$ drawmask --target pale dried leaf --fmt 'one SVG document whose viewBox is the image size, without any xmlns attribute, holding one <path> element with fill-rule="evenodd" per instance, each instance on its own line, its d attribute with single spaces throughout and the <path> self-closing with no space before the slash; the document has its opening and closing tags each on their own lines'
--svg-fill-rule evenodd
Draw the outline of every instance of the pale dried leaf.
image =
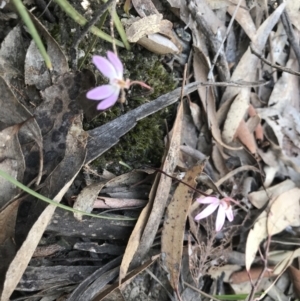
<svg viewBox="0 0 300 301">
<path fill-rule="evenodd" d="M 142 199 L 138 199 L 118 198 L 112 198 L 99 196 L 95 202 L 94 203 L 93 208 L 109 209 L 114 208 L 122 208 L 139 207 L 143 207 L 147 205 L 148 201 Z"/>
<path fill-rule="evenodd" d="M 25 84 L 28 85 L 35 85 L 37 89 L 41 90 L 45 89 L 51 85 L 51 77 L 48 69 L 47 68 L 43 57 L 41 56 L 40 51 L 36 45 L 35 41 L 31 41 L 30 45 L 26 53 L 25 68 Z"/>
<path fill-rule="evenodd" d="M 296 186 L 294 182 L 290 180 L 286 180 L 274 186 L 270 187 L 265 190 L 263 189 L 259 191 L 255 191 L 250 193 L 248 196 L 248 198 L 252 204 L 253 205 L 257 208 L 259 209 L 263 207 L 267 203 L 269 199 L 274 199 L 283 193 L 290 190 Z"/>
<path fill-rule="evenodd" d="M 284 230 L 288 226 L 300 226 L 300 188 L 294 188 L 285 192 L 278 196 L 275 200 L 271 205 L 267 223 L 267 227 L 269 235 L 274 235 Z"/>
<path fill-rule="evenodd" d="M 0 211 L 0 230 L 1 228 L 0 235 L 0 254 L 3 254 L 3 245 L 6 239 L 13 238 L 15 231 L 15 223 L 19 205 L 21 201 L 16 201 L 11 203 Z M 0 263 L 0 267 L 1 267 L 3 263 L 1 260 Z"/>
<path fill-rule="evenodd" d="M 256 33 L 256 28 L 252 18 L 248 9 L 244 8 L 247 7 L 246 2 L 247 1 L 243 0 L 236 14 L 235 19 L 241 26 L 245 32 L 248 36 L 250 40 L 253 40 Z M 227 7 L 227 12 L 232 16 L 236 9 L 236 5 L 231 5 Z M 230 1 L 232 4 L 232 2 L 236 4 L 240 1 L 238 0 L 234 0 L 236 1 Z"/>
<path fill-rule="evenodd" d="M 66 57 L 61 48 L 57 42 L 48 31 L 44 25 L 29 11 L 28 12 L 32 20 L 40 35 L 46 40 L 47 46 L 47 52 L 51 60 L 53 71 L 56 71 L 52 74 L 61 75 L 69 71 L 68 62 Z"/>
<path fill-rule="evenodd" d="M 255 81 L 257 73 L 256 69 L 259 62 L 259 58 L 251 53 L 249 46 L 248 49 L 243 56 L 240 61 L 233 73 L 230 80 L 235 81 L 241 80 L 249 81 Z M 278 21 L 285 7 L 285 3 L 282 3 L 264 22 L 259 28 L 255 36 L 252 41 L 254 47 L 259 53 L 263 51 L 267 40 L 272 29 Z M 243 89 L 250 89 L 248 88 L 227 87 L 221 101 L 223 104 L 223 106 L 234 97 Z"/>
<path fill-rule="evenodd" d="M 162 235 L 162 259 L 170 275 L 170 283 L 174 290 L 177 291 L 182 257 L 183 245 L 183 241 L 187 216 L 190 209 L 190 206 L 193 198 L 194 192 L 191 187 L 195 188 L 197 184 L 196 179 L 201 173 L 204 167 L 204 163 L 201 165 L 197 165 L 187 171 L 182 181 L 190 186 L 188 186 L 182 183 L 179 184 L 167 209 Z"/>
<path fill-rule="evenodd" d="M 21 26 L 16 26 L 13 30 L 12 29 L 1 44 L 0 57 L 1 57 L 0 64 L 0 75 L 4 77 L 6 81 L 10 82 L 13 77 L 23 75 L 24 69 L 25 50 L 24 48 L 21 30 Z"/>
<path fill-rule="evenodd" d="M 137 43 L 141 45 L 150 51 L 154 53 L 162 55 L 171 53 L 176 54 L 180 52 L 180 50 L 172 41 L 160 34 L 156 33 L 157 34 L 151 34 L 146 37 L 141 38 Z"/>
<path fill-rule="evenodd" d="M 249 273 L 252 281 L 257 281 L 257 280 L 260 276 L 260 275 L 264 268 L 262 267 L 253 267 L 255 268 L 251 268 L 250 271 L 248 271 L 244 269 L 243 270 L 232 273 L 231 278 L 230 276 L 229 282 L 232 284 L 238 284 L 242 283 L 250 281 L 249 280 Z M 264 273 L 263 278 L 269 278 L 277 276 L 272 272 L 272 266 L 268 266 L 268 268 L 269 270 Z"/>
<path fill-rule="evenodd" d="M 125 252 L 120 269 L 119 283 L 121 283 L 127 273 L 130 264 L 135 256 L 135 262 L 138 264 L 151 247 L 162 216 L 163 216 L 172 182 L 171 178 L 157 174 L 151 190 L 148 204 L 142 211 L 127 244 Z M 167 155 L 161 169 L 165 172 L 169 174 L 173 173 L 178 161 L 179 149 L 181 142 L 181 137 L 183 113 L 183 106 L 181 102 L 172 131 L 172 135 Z"/>
<path fill-rule="evenodd" d="M 237 95 L 232 104 L 230 107 L 224 126 L 222 134 L 222 137 L 225 142 L 226 143 L 230 143 L 233 141 L 237 131 L 248 109 L 249 105 L 250 91 L 247 89 L 242 89 L 242 91 Z"/>
<path fill-rule="evenodd" d="M 132 3 L 139 16 L 143 18 L 144 17 L 155 14 L 159 14 L 158 10 L 156 8 L 151 0 L 131 0 Z"/>
<path fill-rule="evenodd" d="M 214 138 L 219 144 L 229 149 L 237 150 L 236 148 L 229 146 L 222 142 L 221 133 L 219 128 L 215 105 L 216 103 L 215 95 L 213 90 L 211 87 L 207 88 L 203 86 L 199 86 L 198 91 L 203 107 L 207 114 L 208 123 Z M 193 67 L 194 69 L 194 74 L 196 81 L 203 82 L 207 80 L 207 75 L 209 71 L 209 67 L 210 63 L 207 58 L 203 53 L 196 49 L 194 55 Z"/>
<path fill-rule="evenodd" d="M 270 107 L 275 108 L 282 112 L 287 105 L 291 105 L 298 109 L 298 105 L 299 106 L 298 102 L 295 98 L 299 95 L 299 77 L 283 71 L 282 75 L 276 83 L 272 91 L 272 93 L 269 99 L 268 104 Z M 300 70 L 299 69 L 297 60 L 293 55 L 287 63 L 286 67 L 296 71 Z"/>
<path fill-rule="evenodd" d="M 163 18 L 161 14 L 154 14 L 156 15 L 151 15 L 147 17 L 142 18 L 142 19 L 135 18 L 135 21 L 127 28 L 126 33 L 128 41 L 132 43 L 135 43 L 142 38 L 147 35 L 156 33 L 160 31 L 160 23 L 162 19 Z"/>
<path fill-rule="evenodd" d="M 298 299 L 299 297 L 300 299 L 300 270 L 292 266 L 289 266 L 288 271 L 291 280 L 292 280 L 294 293 Z"/>
<path fill-rule="evenodd" d="M 273 272 L 278 275 L 288 268 L 292 263 L 294 259 L 300 256 L 300 248 L 297 249 L 293 251 L 286 251 L 282 252 L 281 257 L 282 259 L 281 260 L 276 266 Z M 271 258 L 272 260 L 272 257 Z"/>
<path fill-rule="evenodd" d="M 200 130 L 202 124 L 201 119 L 201 110 L 199 106 L 197 104 L 190 101 L 189 102 L 189 106 L 191 111 L 191 115 L 194 123 L 197 129 Z"/>
<path fill-rule="evenodd" d="M 250 130 L 247 123 L 243 120 L 242 120 L 237 130 L 235 135 L 240 141 L 251 153 L 251 154 L 255 154 L 257 148 L 253 133 Z"/>
<path fill-rule="evenodd" d="M 266 238 L 268 233 L 267 232 L 267 214 L 265 211 L 260 214 L 255 223 L 253 229 L 251 229 L 248 235 L 246 244 L 246 248 L 245 252 L 246 256 L 245 264 L 247 271 L 250 271 L 251 265 L 254 260 L 256 256 L 257 251 L 262 240 Z"/>
<path fill-rule="evenodd" d="M 226 264 L 228 265 L 218 266 L 214 266 L 209 269 L 207 274 L 211 276 L 211 278 L 216 279 L 217 279 L 222 276 L 223 278 L 224 276 L 223 281 L 227 283 L 230 282 L 230 278 L 233 273 L 240 270 L 241 268 L 241 266 L 240 265 L 232 264 Z"/>
<path fill-rule="evenodd" d="M 290 18 L 293 25 L 300 31 L 300 12 L 299 14 L 300 8 L 300 1 L 298 0 L 288 0 L 287 3 L 286 9 L 287 13 Z"/>
<path fill-rule="evenodd" d="M 99 193 L 105 185 L 106 181 L 99 183 L 94 183 L 82 189 L 75 202 L 72 208 L 89 213 L 93 210 L 94 206 L 94 204 L 97 198 Z M 82 214 L 75 212 L 74 215 L 75 218 L 80 221 L 82 220 Z"/>
<path fill-rule="evenodd" d="M 208 0 L 207 2 L 211 9 L 216 10 L 216 9 L 220 9 L 226 7 L 230 5 L 232 1 L 228 0 Z"/>
</svg>

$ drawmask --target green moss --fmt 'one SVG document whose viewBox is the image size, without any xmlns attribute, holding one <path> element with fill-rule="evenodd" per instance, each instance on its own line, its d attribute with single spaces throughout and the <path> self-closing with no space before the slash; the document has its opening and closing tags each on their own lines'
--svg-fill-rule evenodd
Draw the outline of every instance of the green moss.
<svg viewBox="0 0 300 301">
<path fill-rule="evenodd" d="M 117 174 L 120 174 L 129 171 L 123 165 L 119 164 L 121 160 L 133 168 L 138 168 L 147 165 L 160 165 L 164 150 L 164 143 L 163 141 L 165 133 L 165 118 L 169 121 L 173 119 L 175 113 L 172 106 L 162 110 L 155 114 L 147 117 L 142 120 L 128 133 L 121 138 L 119 143 L 104 154 L 91 164 L 96 168 L 101 169 L 105 168 Z M 146 90 L 138 86 L 134 86 L 132 90 L 127 95 L 127 104 L 124 105 L 124 112 L 122 112 L 120 106 L 116 105 L 108 111 L 102 113 L 91 122 L 84 124 L 86 130 L 100 126 L 145 103 L 173 90 L 177 86 L 177 82 L 173 79 L 173 75 L 168 73 L 160 61 L 158 56 L 146 50 L 140 50 L 136 45 L 131 52 L 124 50 L 120 52 L 120 57 L 124 65 L 124 77 L 145 82 L 155 90 L 151 95 L 145 96 Z"/>
</svg>

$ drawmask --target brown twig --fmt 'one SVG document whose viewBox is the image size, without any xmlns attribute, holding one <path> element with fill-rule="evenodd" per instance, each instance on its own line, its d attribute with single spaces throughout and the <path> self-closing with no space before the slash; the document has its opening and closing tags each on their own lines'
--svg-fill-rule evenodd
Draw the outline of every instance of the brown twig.
<svg viewBox="0 0 300 301">
<path fill-rule="evenodd" d="M 269 61 L 266 59 L 254 49 L 252 43 L 250 46 L 251 52 L 264 62 L 266 64 L 283 72 L 286 72 L 291 74 L 294 75 L 300 76 L 300 72 L 295 71 L 289 68 L 283 67 L 277 64 L 273 64 Z"/>
</svg>

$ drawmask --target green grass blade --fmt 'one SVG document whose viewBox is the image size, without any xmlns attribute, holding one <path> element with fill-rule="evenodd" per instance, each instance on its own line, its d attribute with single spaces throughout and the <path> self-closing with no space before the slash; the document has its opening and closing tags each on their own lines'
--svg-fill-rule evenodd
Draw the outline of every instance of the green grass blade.
<svg viewBox="0 0 300 301">
<path fill-rule="evenodd" d="M 52 70 L 52 64 L 49 56 L 35 27 L 28 13 L 26 8 L 23 4 L 21 0 L 12 0 L 12 1 L 21 17 L 36 44 L 43 58 L 48 69 Z"/>
<path fill-rule="evenodd" d="M 130 50 L 130 45 L 127 38 L 125 31 L 123 26 L 115 9 L 113 9 L 112 14 L 113 21 L 116 28 L 121 38 L 124 45 L 127 50 Z M 105 3 L 109 0 L 103 0 L 104 4 Z"/>
<path fill-rule="evenodd" d="M 1 170 L 0 171 L 0 176 L 29 194 L 47 203 L 71 212 L 77 213 L 88 216 L 105 219 L 112 220 L 124 220 L 131 221 L 136 220 L 135 218 L 123 217 L 111 217 L 103 215 L 98 215 L 84 212 L 64 205 L 50 199 L 38 193 L 24 185 L 15 179 L 5 172 Z"/>
<path fill-rule="evenodd" d="M 112 16 L 114 24 L 121 38 L 124 45 L 127 50 L 130 50 L 130 45 L 128 41 L 127 36 L 126 34 L 123 26 L 115 9 L 112 12 Z"/>
<path fill-rule="evenodd" d="M 87 21 L 80 13 L 76 11 L 68 1 L 64 0 L 55 0 L 55 1 L 61 8 L 63 10 L 76 22 L 80 25 L 83 26 L 87 23 Z M 94 26 L 92 26 L 90 30 L 92 33 L 96 35 L 102 39 L 107 41 L 111 43 L 113 43 L 112 37 L 101 30 Z M 121 41 L 117 40 L 115 40 L 116 45 L 121 46 L 119 47 L 124 47 L 124 45 Z"/>
</svg>

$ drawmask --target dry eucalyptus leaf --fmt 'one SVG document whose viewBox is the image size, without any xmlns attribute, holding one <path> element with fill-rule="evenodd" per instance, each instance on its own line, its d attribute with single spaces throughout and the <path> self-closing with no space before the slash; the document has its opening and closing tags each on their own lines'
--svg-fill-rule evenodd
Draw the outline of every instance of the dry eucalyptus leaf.
<svg viewBox="0 0 300 301">
<path fill-rule="evenodd" d="M 65 155 L 62 161 L 59 165 L 47 179 L 44 183 L 45 185 L 40 192 L 43 195 L 58 202 L 60 202 L 63 196 L 71 185 L 82 166 L 86 155 L 85 146 L 85 142 L 82 138 L 82 131 L 80 119 L 76 118 L 69 130 L 66 141 L 66 150 Z M 39 216 L 30 230 L 25 240 L 13 260 L 10 264 L 5 277 L 5 281 L 3 285 L 3 290 L 1 294 L 1 300 L 8 300 L 21 278 L 47 226 L 51 219 L 56 207 L 52 205 L 48 205 L 44 211 Z"/>
<path fill-rule="evenodd" d="M 122 284 L 118 283 L 115 283 L 111 285 L 102 291 L 97 297 L 97 301 L 106 300 L 116 300 L 115 297 L 114 292 L 117 290 L 124 290 L 126 286 L 131 284 L 134 277 L 138 276 L 139 275 L 153 264 L 159 258 L 159 254 L 158 256 L 154 256 L 148 261 L 147 261 L 129 273 L 128 274 L 124 280 Z M 120 294 L 122 295 L 122 300 L 124 300 L 123 298 L 124 294 Z M 68 301 L 71 301 L 71 299 L 68 299 Z"/>
<path fill-rule="evenodd" d="M 20 142 L 23 148 L 23 153 L 26 161 L 27 152 L 26 149 L 32 147 L 32 143 L 35 142 L 37 146 L 36 154 L 39 154 L 40 160 L 40 164 L 39 168 L 36 164 L 36 155 L 35 158 L 35 165 L 37 169 L 35 176 L 39 171 L 39 176 L 40 178 L 43 169 L 42 156 L 43 140 L 42 136 L 41 131 L 36 121 L 26 107 L 21 104 L 16 98 L 14 94 L 4 79 L 0 75 L 0 89 L 1 93 L 0 98 L 0 104 L 1 108 L 0 113 L 0 118 L 1 122 L 8 126 L 23 123 L 19 131 L 19 136 Z"/>
<path fill-rule="evenodd" d="M 214 10 L 223 8 L 228 6 L 233 2 L 229 0 L 208 0 L 207 2 L 210 7 L 210 8 Z"/>
<path fill-rule="evenodd" d="M 0 132 L 0 169 L 8 174 L 20 182 L 22 182 L 25 169 L 25 164 L 23 156 L 18 137 L 19 125 L 15 125 L 5 129 Z M 17 187 L 5 179 L 1 177 L 0 180 L 1 194 L 0 205 L 0 209 L 7 204 L 8 201 L 14 198 L 19 190 Z M 0 229 L 5 229 L 4 227 Z"/>
<path fill-rule="evenodd" d="M 112 188 L 116 187 L 119 193 L 120 191 L 123 198 L 123 204 L 126 203 L 126 195 L 121 192 L 122 186 L 129 187 L 139 182 L 144 180 L 145 171 L 132 171 L 132 172 L 115 177 L 110 180 L 99 182 L 101 183 L 94 183 L 82 189 L 75 202 L 73 208 L 86 212 L 90 213 L 94 208 L 100 208 L 99 205 L 100 201 L 98 197 L 99 194 L 103 188 L 103 187 L 107 187 L 105 194 L 111 195 Z M 81 221 L 83 216 L 79 213 L 74 213 L 75 218 Z M 114 208 L 112 207 L 108 207 L 109 202 L 106 204 L 106 208 Z M 94 204 L 98 201 L 98 205 Z M 126 208 L 126 205 L 122 206 Z"/>
<path fill-rule="evenodd" d="M 174 290 L 178 292 L 178 286 L 183 248 L 183 242 L 187 217 L 194 194 L 192 187 L 195 188 L 197 184 L 196 179 L 202 172 L 204 167 L 204 163 L 200 164 L 187 171 L 183 179 L 183 182 L 189 184 L 187 185 L 180 182 L 178 186 L 169 205 L 168 205 L 162 233 L 162 260 L 170 275 L 170 283 Z"/>
<path fill-rule="evenodd" d="M 269 235 L 274 235 L 284 230 L 288 226 L 300 226 L 300 220 L 299 218 L 300 214 L 300 207 L 299 203 L 300 199 L 300 188 L 294 188 L 290 190 L 283 193 L 276 198 L 270 205 L 269 210 L 269 214 L 265 211 L 258 217 L 256 221 L 253 229 L 251 229 L 247 238 L 246 249 L 246 269 L 249 271 L 252 263 L 256 255 L 260 243 Z"/>
<path fill-rule="evenodd" d="M 242 120 L 237 130 L 234 138 L 238 138 L 241 143 L 252 153 L 250 154 L 255 154 L 256 152 L 257 146 L 254 137 L 253 132 L 250 131 L 248 124 L 243 120 Z"/>
<path fill-rule="evenodd" d="M 144 17 L 155 14 L 159 14 L 158 10 L 156 8 L 151 0 L 131 0 L 132 3 L 139 16 L 143 18 Z"/>
<path fill-rule="evenodd" d="M 222 276 L 223 278 L 224 276 L 223 281 L 227 283 L 230 282 L 230 278 L 233 273 L 237 271 L 241 270 L 241 266 L 236 264 L 226 264 L 228 265 L 219 266 L 215 266 L 211 267 L 208 271 L 208 275 L 210 275 L 212 279 L 217 279 Z"/>
<path fill-rule="evenodd" d="M 293 289 L 295 294 L 297 298 L 300 298 L 300 270 L 292 266 L 289 266 L 288 271 L 289 274 L 293 284 Z"/>
<path fill-rule="evenodd" d="M 246 52 L 245 52 L 236 68 L 233 73 L 231 77 L 232 82 L 233 81 L 243 80 L 248 81 L 255 81 L 257 73 L 257 66 L 259 62 L 259 58 L 251 53 L 249 46 Z M 285 3 L 283 3 L 277 7 L 277 8 L 264 22 L 259 28 L 255 36 L 252 41 L 254 47 L 258 52 L 262 52 L 265 46 L 267 40 L 272 29 L 277 23 L 282 13 L 285 8 Z M 221 101 L 223 105 L 224 105 L 239 93 L 241 92 L 241 89 L 250 89 L 248 88 L 227 87 Z"/>
<path fill-rule="evenodd" d="M 1 45 L 0 56 L 2 60 L 0 62 L 0 75 L 4 77 L 8 82 L 13 77 L 23 75 L 24 70 L 25 50 L 23 42 L 22 34 L 20 26 L 16 26 L 5 38 Z"/>
<path fill-rule="evenodd" d="M 249 101 L 250 93 L 249 89 L 242 89 L 242 91 L 237 95 L 232 104 L 230 107 L 224 126 L 223 132 L 222 133 L 222 137 L 226 144 L 227 143 L 231 143 L 236 135 L 236 133 L 248 109 L 249 105 Z"/>
<path fill-rule="evenodd" d="M 246 257 L 245 264 L 247 271 L 250 271 L 251 265 L 255 258 L 260 244 L 267 236 L 267 214 L 264 210 L 258 217 L 254 225 L 253 229 L 251 229 L 248 235 L 246 245 L 246 252 L 245 250 Z"/>
<path fill-rule="evenodd" d="M 189 106 L 191 113 L 192 118 L 195 125 L 198 130 L 200 130 L 202 124 L 201 119 L 201 111 L 200 107 L 196 103 L 192 102 L 189 99 Z"/>
<path fill-rule="evenodd" d="M 89 213 L 91 213 L 94 207 L 94 204 L 97 198 L 99 193 L 105 185 L 106 181 L 98 183 L 94 183 L 88 186 L 81 190 L 80 194 L 77 197 L 73 206 L 74 209 L 82 211 Z M 82 221 L 82 214 L 76 212 L 75 211 L 74 216 L 77 220 Z"/>
<path fill-rule="evenodd" d="M 162 55 L 171 53 L 176 54 L 180 52 L 180 50 L 172 41 L 160 34 L 156 33 L 157 34 L 151 34 L 146 37 L 141 38 L 138 42 L 141 45 L 150 51 L 154 53 Z"/>
<path fill-rule="evenodd" d="M 281 76 L 276 83 L 273 89 L 270 97 L 267 106 L 278 109 L 281 113 L 286 106 L 287 105 L 293 105 L 296 109 L 298 105 L 297 96 L 299 93 L 299 77 L 286 72 L 283 72 Z M 287 61 L 286 67 L 296 71 L 300 70 L 299 69 L 297 60 L 291 52 L 291 58 Z"/>
<path fill-rule="evenodd" d="M 254 23 L 249 10 L 244 8 L 247 8 L 246 1 L 244 0 L 241 3 L 241 5 L 238 10 L 235 17 L 235 21 L 237 21 L 243 29 L 251 41 L 252 40 L 253 40 L 256 33 L 256 27 Z M 231 16 L 233 15 L 236 9 L 236 5 L 239 1 L 240 0 L 236 0 L 234 1 L 229 1 L 231 5 L 228 6 L 227 11 Z M 232 6 L 232 2 L 236 4 Z"/>
<path fill-rule="evenodd" d="M 25 84 L 28 85 L 35 85 L 37 89 L 42 90 L 43 90 L 51 85 L 51 77 L 43 58 L 40 53 L 40 51 L 37 47 L 35 42 L 32 40 L 26 54 L 25 67 Z"/>
<path fill-rule="evenodd" d="M 264 189 L 257 191 L 251 192 L 248 196 L 248 197 L 250 201 L 255 207 L 259 209 L 263 207 L 268 202 L 269 198 L 273 199 L 285 192 L 290 190 L 296 186 L 294 182 L 288 179 L 274 186 L 266 188 L 266 192 Z"/>
<path fill-rule="evenodd" d="M 283 251 L 280 257 L 281 257 L 281 259 L 279 263 L 275 267 L 273 272 L 276 274 L 280 274 L 281 273 L 289 267 L 292 263 L 294 259 L 300 256 L 300 248 L 297 249 L 293 251 Z M 270 259 L 272 260 L 272 255 Z"/>
<path fill-rule="evenodd" d="M 65 73 L 69 71 L 68 62 L 66 57 L 59 45 L 56 41 L 44 26 L 33 14 L 28 11 L 32 20 L 40 35 L 42 35 L 45 40 L 46 40 L 47 46 L 47 52 L 51 60 L 52 66 L 55 76 L 64 74 Z"/>
<path fill-rule="evenodd" d="M 216 102 L 214 90 L 210 87 L 206 88 L 207 87 L 201 85 L 198 87 L 198 91 L 204 110 L 207 113 L 208 125 L 211 130 L 212 134 L 214 138 L 218 143 L 224 147 L 235 150 L 238 149 L 227 145 L 222 141 L 220 129 L 218 123 L 217 115 L 216 110 Z M 193 63 L 195 78 L 197 81 L 204 82 L 207 80 L 207 75 L 209 71 L 209 65 L 210 63 L 207 57 L 202 52 L 197 49 L 194 54 L 194 61 Z"/>
<path fill-rule="evenodd" d="M 139 40 L 149 34 L 153 34 L 159 32 L 160 30 L 160 23 L 163 17 L 161 14 L 154 14 L 156 15 L 151 15 L 147 17 L 141 18 L 143 19 L 137 18 L 136 18 L 126 30 L 126 35 L 129 42 L 134 43 L 138 42 Z"/>
<path fill-rule="evenodd" d="M 270 209 L 270 213 L 268 217 L 267 226 L 268 231 L 269 235 L 274 235 L 284 230 L 286 227 L 291 226 L 293 227 L 300 226 L 300 188 L 294 188 L 290 190 L 283 193 L 276 198 L 274 202 L 271 202 Z"/>
<path fill-rule="evenodd" d="M 121 283 L 127 273 L 129 266 L 134 259 L 138 265 L 144 256 L 149 250 L 155 237 L 159 224 L 164 212 L 172 182 L 171 178 L 157 174 L 152 187 L 149 197 L 149 201 L 145 208 L 142 211 L 137 222 L 128 242 L 120 269 L 119 283 Z M 181 137 L 183 113 L 183 106 L 181 102 L 172 131 L 172 135 L 167 155 L 161 169 L 168 174 L 172 174 L 177 164 L 179 153 L 179 149 L 182 137 Z"/>
<path fill-rule="evenodd" d="M 300 19 L 299 21 L 300 15 L 299 11 L 300 9 L 300 1 L 296 0 L 289 0 L 285 2 L 287 2 L 286 9 L 288 15 L 291 20 L 292 24 L 300 31 Z"/>
<path fill-rule="evenodd" d="M 85 77 L 85 72 L 79 72 L 75 73 L 67 73 L 57 78 L 57 83 L 40 92 L 44 101 L 41 105 L 36 108 L 35 113 L 35 117 L 42 131 L 44 139 L 44 155 L 45 169 L 47 172 L 51 172 L 63 158 L 66 145 L 66 136 L 73 121 L 80 112 L 80 110 L 77 104 L 77 99 L 82 91 L 86 91 L 86 86 L 89 86 L 89 79 Z M 34 174 L 34 170 L 32 170 L 31 174 Z"/>
</svg>

